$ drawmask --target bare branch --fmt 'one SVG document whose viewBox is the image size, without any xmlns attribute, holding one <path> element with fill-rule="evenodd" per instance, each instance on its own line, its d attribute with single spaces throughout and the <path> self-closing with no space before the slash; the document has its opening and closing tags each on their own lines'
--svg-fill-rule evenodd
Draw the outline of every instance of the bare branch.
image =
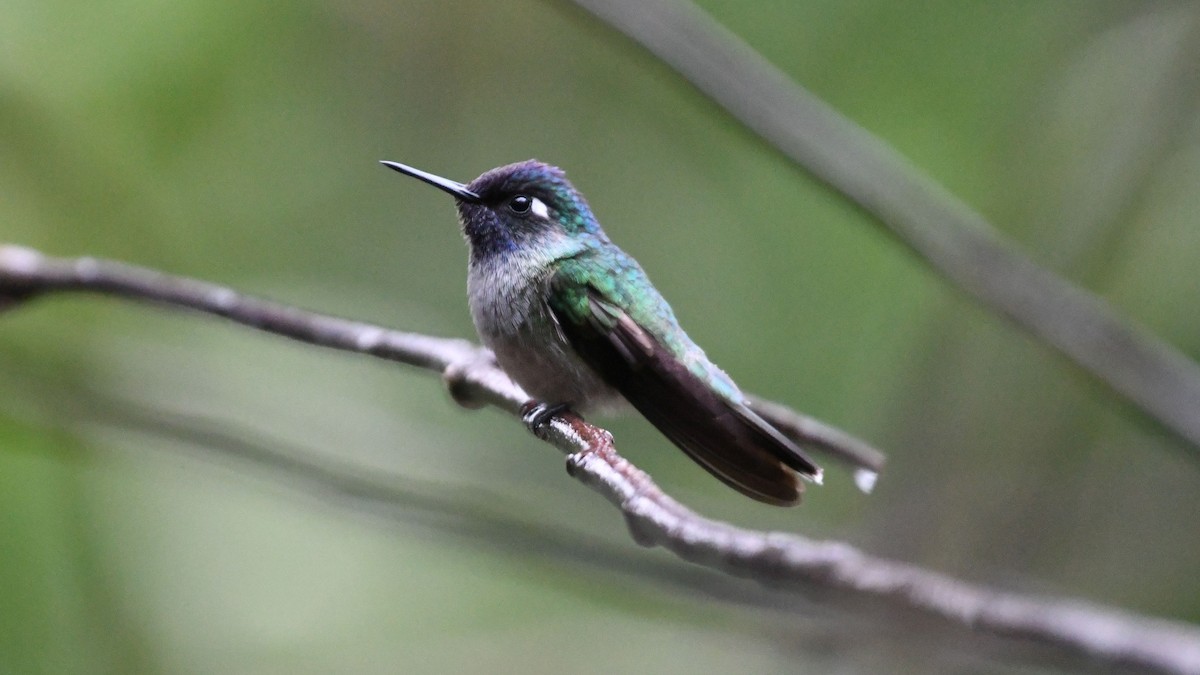
<svg viewBox="0 0 1200 675">
<path fill-rule="evenodd" d="M 933 615 L 987 633 L 1022 638 L 1066 648 L 1106 662 L 1180 673 L 1200 673 L 1200 631 L 1191 626 L 1141 617 L 1076 601 L 1040 599 L 981 588 L 919 567 L 869 556 L 844 542 L 817 541 L 789 533 L 750 531 L 699 516 L 663 493 L 647 475 L 617 454 L 609 434 L 568 413 L 536 433 L 568 454 L 568 473 L 599 492 L 622 510 L 633 538 L 642 546 L 663 546 L 683 559 L 735 575 L 786 588 L 818 587 L 853 593 Z"/>
<path fill-rule="evenodd" d="M 1097 296 L 1042 267 L 999 234 L 981 215 L 915 168 L 889 146 L 798 85 L 734 35 L 686 0 L 573 0 L 578 5 L 649 50 L 777 150 L 862 207 L 958 288 L 1055 348 L 1194 446 L 1192 456 L 1200 456 L 1200 369 L 1188 356 L 1119 313 Z M 1196 70 L 1188 68 L 1185 75 L 1194 79 Z"/>
<path fill-rule="evenodd" d="M 816 541 L 793 534 L 745 530 L 699 516 L 663 493 L 648 476 L 617 454 L 610 433 L 565 412 L 534 432 L 567 454 L 569 474 L 603 495 L 623 512 L 634 540 L 645 546 L 663 546 L 683 559 L 726 573 L 785 588 L 821 588 L 931 616 L 990 635 L 1031 640 L 1111 664 L 1132 665 L 1170 673 L 1200 673 L 1200 629 L 1072 601 L 1039 599 L 980 588 L 912 565 L 872 557 L 844 543 Z M 484 403 L 519 416 L 528 396 L 495 366 L 490 353 L 466 341 L 434 338 L 326 316 L 239 294 L 225 287 L 91 258 L 53 259 L 26 248 L 0 245 L 0 298 L 12 304 L 53 291 L 90 291 L 215 314 L 245 325 L 313 344 L 376 356 L 440 372 L 457 401 L 474 406 Z M 796 437 L 839 446 L 846 437 L 839 431 L 800 416 L 781 426 Z M 878 452 L 850 438 L 847 455 L 877 460 Z M 755 406 L 784 417 L 794 414 L 757 401 Z"/>
<path fill-rule="evenodd" d="M 466 340 L 441 338 L 403 332 L 307 311 L 238 293 L 226 287 L 115 262 L 90 258 L 54 259 L 29 248 L 0 244 L 0 310 L 49 292 L 69 290 L 95 292 L 159 303 L 223 317 L 240 324 L 310 344 L 378 357 L 442 373 L 450 394 L 464 407 L 491 405 L 516 415 L 529 397 L 498 368 L 490 351 Z M 755 399 L 755 409 L 793 439 L 812 446 L 849 465 L 879 473 L 884 462 L 884 454 L 847 433 L 776 403 Z M 463 379 L 467 372 L 483 386 L 462 390 Z"/>
</svg>

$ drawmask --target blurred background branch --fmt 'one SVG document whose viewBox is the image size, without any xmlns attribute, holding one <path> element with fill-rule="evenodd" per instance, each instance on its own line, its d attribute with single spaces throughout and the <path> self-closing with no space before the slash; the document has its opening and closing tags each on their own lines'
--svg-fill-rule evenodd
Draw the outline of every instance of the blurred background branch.
<svg viewBox="0 0 1200 675">
<path fill-rule="evenodd" d="M 1183 353 L 1114 310 L 1107 302 L 1039 264 L 1000 235 L 983 216 L 924 174 L 886 144 L 799 85 L 687 0 L 574 0 L 579 5 L 646 48 L 772 146 L 865 209 L 952 284 L 1052 346 L 1190 443 L 1190 453 L 1200 459 L 1200 367 Z M 1200 57 L 1200 20 L 1188 19 L 1189 30 L 1160 87 L 1166 96 L 1182 98 L 1185 104 L 1164 106 L 1175 113 L 1161 118 L 1160 129 L 1144 138 L 1134 135 L 1126 140 L 1140 147 L 1118 149 L 1133 157 L 1130 181 L 1194 112 L 1200 72 L 1194 65 Z M 1090 211 L 1097 217 L 1120 210 L 1120 192 L 1113 192 L 1109 202 Z"/>
<path fill-rule="evenodd" d="M 914 566 L 871 557 L 843 542 L 811 540 L 797 535 L 743 529 L 701 517 L 665 494 L 648 475 L 617 454 L 610 433 L 567 411 L 532 431 L 568 455 L 568 473 L 603 495 L 622 511 L 633 538 L 643 546 L 662 546 L 685 560 L 774 587 L 811 591 L 813 587 L 849 593 L 929 615 L 995 636 L 1033 640 L 1111 665 L 1135 666 L 1161 672 L 1186 674 L 1200 671 L 1200 630 L 1187 625 L 1149 619 L 1077 602 L 1026 597 L 981 588 Z M 515 415 L 529 404 L 528 397 L 497 368 L 486 352 L 463 341 L 438 339 L 325 316 L 250 297 L 221 286 L 94 258 L 53 259 L 28 248 L 0 245 L 0 298 L 8 301 L 7 309 L 48 293 L 67 291 L 96 292 L 217 315 L 250 327 L 316 345 L 373 355 L 441 373 L 456 400 L 472 408 L 483 402 Z M 241 441 L 232 434 L 197 431 L 175 421 L 165 426 L 188 437 L 206 436 L 198 447 L 220 448 L 372 508 L 422 500 L 411 490 L 372 477 L 368 471 L 267 449 L 266 444 Z M 839 448 L 838 439 L 848 438 L 856 451 L 839 453 L 840 458 L 882 457 L 877 451 L 835 429 L 818 426 L 824 445 Z M 789 422 L 782 427 L 789 433 L 813 428 L 814 421 L 794 421 L 795 414 L 779 405 L 760 401 L 757 407 Z M 146 427 L 162 426 L 167 417 L 143 416 Z M 496 524 L 496 516 L 489 514 L 481 519 Z"/>
<path fill-rule="evenodd" d="M 10 0 L 0 27 L 0 239 L 45 251 L 77 251 L 221 282 L 249 294 L 428 335 L 473 335 L 465 303 L 464 250 L 444 197 L 397 182 L 374 162 L 392 156 L 462 180 L 495 165 L 535 157 L 564 167 L 618 243 L 642 263 L 693 338 L 745 388 L 798 407 L 889 450 L 886 477 L 866 499 L 838 467 L 801 510 L 771 510 L 722 489 L 635 415 L 605 421 L 625 455 L 682 504 L 742 526 L 836 540 L 981 586 L 1042 598 L 1083 598 L 1140 615 L 1200 624 L 1200 538 L 1192 537 L 1200 502 L 1195 446 L 1051 346 L 936 272 L 868 211 L 808 172 L 645 48 L 573 2 L 127 0 L 120 3 Z M 374 359 L 74 293 L 2 314 L 0 353 L 0 673 L 395 672 L 398 664 L 420 672 L 1019 672 L 1097 668 L 1027 639 L 995 639 L 922 612 L 855 611 L 812 587 L 807 601 L 679 561 L 663 548 L 635 551 L 613 509 L 562 478 L 562 465 L 532 455 L 522 426 L 444 404 L 433 380 L 404 383 Z M 1200 132 L 1194 67 L 1200 5 L 1169 0 L 1021 0 L 987 3 L 696 0 L 704 25 L 743 44 L 709 72 L 726 72 L 762 62 L 856 125 L 971 207 L 1014 250 L 1078 284 L 1195 361 L 1199 358 Z M 240 439 L 367 475 L 423 498 L 375 508 L 220 449 Z M 638 573 L 611 573 L 538 542 L 538 534 L 713 580 L 715 592 Z M 534 531 L 529 538 L 495 520 L 495 538 L 454 516 L 456 504 L 424 502 L 441 485 L 448 498 Z M 815 156 L 852 173 L 843 137 L 802 138 Z M 638 31 L 673 29 L 672 6 L 648 3 Z M 698 65 L 709 58 L 707 27 L 686 39 Z"/>
</svg>

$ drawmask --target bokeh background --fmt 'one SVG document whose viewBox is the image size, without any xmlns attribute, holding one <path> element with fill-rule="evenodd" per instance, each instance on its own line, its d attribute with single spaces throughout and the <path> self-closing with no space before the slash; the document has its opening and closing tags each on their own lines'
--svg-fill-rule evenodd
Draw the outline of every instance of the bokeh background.
<svg viewBox="0 0 1200 675">
<path fill-rule="evenodd" d="M 862 496 L 837 467 L 799 510 L 755 505 L 711 479 L 638 418 L 611 421 L 620 449 L 687 505 L 732 523 L 846 540 L 869 551 L 1004 588 L 1081 597 L 1175 619 L 1200 622 L 1200 468 L 1191 449 L 1054 353 L 949 287 L 869 219 L 771 150 L 638 48 L 567 2 L 117 0 L 6 0 L 0 22 L 0 238 L 58 255 L 98 255 L 212 280 L 302 306 L 435 335 L 474 336 L 464 302 L 466 253 L 447 197 L 376 164 L 393 158 L 464 181 L 495 165 L 535 157 L 566 167 L 614 239 L 642 262 L 692 335 L 743 387 L 822 417 L 888 450 L 890 463 L 874 495 Z M 193 316 L 81 295 L 49 298 L 0 316 L 0 673 L 655 672 L 1040 672 L 1069 666 L 999 649 L 979 651 L 964 635 L 914 641 L 912 623 L 876 621 L 712 576 L 631 542 L 613 508 L 564 475 L 562 457 L 497 412 L 459 410 L 427 373 L 297 344 Z M 1041 262 L 1095 291 L 1194 357 L 1200 357 L 1200 190 L 1200 7 L 1190 3 L 1044 1 L 890 3 L 880 0 L 747 3 L 705 0 L 700 5 L 780 67 L 963 197 Z M 400 504 L 373 509 L 228 454 L 248 445 L 345 462 L 395 482 Z"/>
</svg>

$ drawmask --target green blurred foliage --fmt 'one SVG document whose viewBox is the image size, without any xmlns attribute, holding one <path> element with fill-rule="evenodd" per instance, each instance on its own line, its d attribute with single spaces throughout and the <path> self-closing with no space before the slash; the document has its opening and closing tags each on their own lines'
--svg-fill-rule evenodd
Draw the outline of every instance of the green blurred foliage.
<svg viewBox="0 0 1200 675">
<path fill-rule="evenodd" d="M 136 0 L 109 3 L 9 0 L 0 32 L 0 238 L 57 254 L 105 256 L 212 280 L 307 307 L 440 335 L 473 335 L 464 303 L 465 255 L 446 196 L 379 168 L 376 159 L 396 158 L 464 181 L 493 166 L 534 156 L 566 167 L 616 241 L 641 260 L 696 340 L 747 389 L 790 403 L 887 448 L 891 463 L 875 494 L 862 497 L 837 468 L 799 511 L 763 508 L 718 485 L 637 418 L 612 421 L 620 448 L 686 504 L 735 523 L 835 538 L 973 580 L 1089 599 L 1185 620 L 1200 620 L 1199 470 L 1182 445 L 1064 360 L 945 285 L 867 218 L 751 136 L 646 54 L 567 3 L 379 2 L 292 3 Z M 951 644 L 913 646 L 904 626 L 865 630 L 851 617 L 755 608 L 666 580 L 697 571 L 631 544 L 612 508 L 563 475 L 561 457 L 494 412 L 466 413 L 451 405 L 435 378 L 190 317 L 88 297 L 56 297 L 0 316 L 0 673 L 619 672 L 925 671 L 929 668 L 1008 670 Z M 1089 287 L 1194 356 L 1200 356 L 1197 106 L 1197 6 L 1170 2 L 739 2 L 711 0 L 704 7 L 767 57 L 971 202 L 1041 261 Z M 429 498 L 381 515 L 212 451 L 219 440 L 181 431 L 179 418 L 234 439 L 261 439 L 432 486 Z"/>
</svg>

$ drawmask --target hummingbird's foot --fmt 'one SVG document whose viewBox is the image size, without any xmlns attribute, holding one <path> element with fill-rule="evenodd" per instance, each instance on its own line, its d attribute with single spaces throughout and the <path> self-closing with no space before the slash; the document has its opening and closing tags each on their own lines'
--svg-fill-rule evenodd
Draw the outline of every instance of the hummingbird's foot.
<svg viewBox="0 0 1200 675">
<path fill-rule="evenodd" d="M 522 411 L 522 420 L 531 432 L 535 433 L 552 418 L 557 415 L 570 409 L 570 405 L 566 403 L 554 404 L 553 405 L 539 402 L 530 401 L 523 406 Z"/>
</svg>

